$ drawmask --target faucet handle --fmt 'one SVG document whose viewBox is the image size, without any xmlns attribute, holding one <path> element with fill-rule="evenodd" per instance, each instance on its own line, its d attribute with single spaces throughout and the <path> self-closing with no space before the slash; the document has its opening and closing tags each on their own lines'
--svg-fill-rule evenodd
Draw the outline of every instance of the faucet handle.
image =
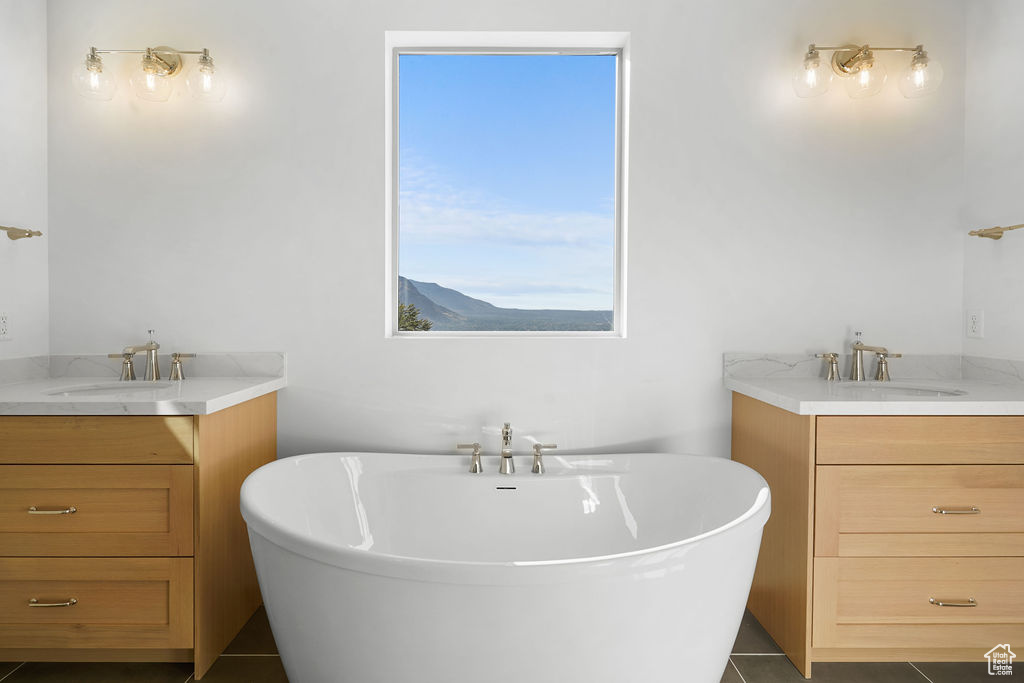
<svg viewBox="0 0 1024 683">
<path fill-rule="evenodd" d="M 533 458 L 532 473 L 537 474 L 543 474 L 545 470 L 542 459 L 542 451 L 545 449 L 556 449 L 558 444 L 545 444 L 535 443 L 533 446 Z"/>
<path fill-rule="evenodd" d="M 815 357 L 824 359 L 828 366 L 827 381 L 835 381 L 840 380 L 840 373 L 838 363 L 839 354 L 832 352 L 827 353 L 815 354 Z"/>
<path fill-rule="evenodd" d="M 471 463 L 469 471 L 472 473 L 482 473 L 482 467 L 480 458 L 481 454 L 481 445 L 477 442 L 466 444 L 457 444 L 456 449 L 473 449 Z"/>
<path fill-rule="evenodd" d="M 890 377 L 888 369 L 888 358 L 901 358 L 903 354 L 899 354 L 887 352 L 877 352 L 876 357 L 878 363 L 875 378 L 876 381 L 890 381 Z"/>
<path fill-rule="evenodd" d="M 187 358 L 193 358 L 197 355 L 193 353 L 184 353 L 176 352 L 171 354 L 171 368 L 169 378 L 169 380 L 176 381 L 184 380 L 185 376 L 183 370 L 183 365 L 180 359 Z"/>
<path fill-rule="evenodd" d="M 119 379 L 121 381 L 130 381 L 136 379 L 133 360 L 135 352 L 125 352 L 114 354 L 108 354 L 108 358 L 115 359 L 122 359 L 121 373 Z"/>
</svg>

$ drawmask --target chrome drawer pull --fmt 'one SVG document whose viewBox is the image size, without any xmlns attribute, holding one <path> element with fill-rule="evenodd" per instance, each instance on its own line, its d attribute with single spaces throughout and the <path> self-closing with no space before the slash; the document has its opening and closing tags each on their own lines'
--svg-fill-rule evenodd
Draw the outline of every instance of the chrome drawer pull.
<svg viewBox="0 0 1024 683">
<path fill-rule="evenodd" d="M 976 607 L 977 603 L 973 597 L 969 597 L 967 602 L 945 602 L 937 600 L 934 598 L 930 598 L 929 601 L 933 605 L 941 607 Z"/>
<path fill-rule="evenodd" d="M 32 506 L 27 509 L 28 514 L 39 515 L 57 515 L 72 514 L 77 512 L 77 507 L 71 506 L 66 508 L 50 509 L 39 509 L 35 506 Z"/>
<path fill-rule="evenodd" d="M 943 514 L 980 514 L 981 510 L 975 506 L 956 508 L 958 507 L 941 507 L 937 506 L 932 508 L 932 513 Z"/>
<path fill-rule="evenodd" d="M 30 599 L 28 605 L 30 607 L 67 607 L 74 606 L 78 602 L 76 598 L 72 597 L 65 602 L 57 603 L 41 603 L 35 598 Z"/>
</svg>

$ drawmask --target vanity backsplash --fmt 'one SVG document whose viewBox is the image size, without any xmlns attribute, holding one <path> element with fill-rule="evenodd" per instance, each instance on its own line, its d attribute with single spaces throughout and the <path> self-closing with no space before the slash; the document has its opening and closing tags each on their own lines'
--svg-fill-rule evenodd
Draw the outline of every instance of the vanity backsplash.
<svg viewBox="0 0 1024 683">
<path fill-rule="evenodd" d="M 113 381 L 119 377 L 120 362 L 105 355 L 59 355 L 0 360 L 0 384 L 51 378 L 93 378 L 109 376 Z M 286 377 L 286 358 L 283 352 L 217 352 L 213 353 L 198 353 L 196 357 L 185 360 L 186 378 L 208 377 Z M 161 368 L 170 368 L 170 354 L 159 354 Z"/>
<path fill-rule="evenodd" d="M 926 379 L 941 380 L 964 379 L 1002 383 L 1024 383 L 1024 361 L 1018 361 L 949 354 L 921 355 L 908 354 L 890 361 L 890 370 L 894 379 Z M 775 354 L 728 352 L 723 354 L 723 377 L 741 379 L 764 378 L 806 378 L 825 377 L 827 370 L 825 362 L 812 354 Z M 851 354 L 840 354 L 839 363 L 843 379 L 849 378 L 851 359 Z"/>
</svg>

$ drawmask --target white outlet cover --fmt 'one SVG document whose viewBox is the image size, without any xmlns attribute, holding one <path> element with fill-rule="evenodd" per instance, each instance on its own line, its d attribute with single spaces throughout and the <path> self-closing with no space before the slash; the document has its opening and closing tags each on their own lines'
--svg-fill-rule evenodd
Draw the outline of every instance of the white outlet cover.
<svg viewBox="0 0 1024 683">
<path fill-rule="evenodd" d="M 10 332 L 10 319 L 9 314 L 0 311 L 0 341 L 11 341 L 12 339 Z"/>
</svg>

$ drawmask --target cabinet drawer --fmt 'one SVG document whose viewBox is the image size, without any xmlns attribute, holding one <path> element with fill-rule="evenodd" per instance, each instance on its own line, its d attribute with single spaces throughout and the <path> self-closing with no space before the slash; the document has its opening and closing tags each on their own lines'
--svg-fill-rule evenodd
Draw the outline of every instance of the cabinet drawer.
<svg viewBox="0 0 1024 683">
<path fill-rule="evenodd" d="M 818 416 L 816 420 L 816 464 L 1024 464 L 1024 416 Z"/>
<path fill-rule="evenodd" d="M 189 465 L 94 466 L 50 465 L 33 466 L 0 465 L 0 556 L 113 556 L 192 555 L 193 535 L 193 468 Z"/>
<path fill-rule="evenodd" d="M 977 647 L 987 649 L 1000 642 L 1024 639 L 1024 586 L 1020 578 L 1024 573 L 1024 558 L 815 558 L 814 563 L 813 646 L 817 648 L 962 648 Z M 971 598 L 977 605 L 972 607 L 938 606 L 931 601 L 968 604 Z"/>
<path fill-rule="evenodd" d="M 946 466 L 890 466 L 820 466 L 816 467 L 815 556 L 880 556 L 961 555 L 984 556 L 1024 555 L 1024 465 Z"/>
<path fill-rule="evenodd" d="M 0 416 L 0 464 L 190 464 L 193 460 L 193 418 L 189 416 L 160 417 L 156 416 Z"/>
<path fill-rule="evenodd" d="M 0 643 L 9 648 L 191 648 L 193 640 L 192 612 L 193 592 L 192 558 L 0 558 Z M 31 605 L 32 599 L 40 603 L 61 605 L 73 601 L 73 605 L 44 607 Z"/>
</svg>

